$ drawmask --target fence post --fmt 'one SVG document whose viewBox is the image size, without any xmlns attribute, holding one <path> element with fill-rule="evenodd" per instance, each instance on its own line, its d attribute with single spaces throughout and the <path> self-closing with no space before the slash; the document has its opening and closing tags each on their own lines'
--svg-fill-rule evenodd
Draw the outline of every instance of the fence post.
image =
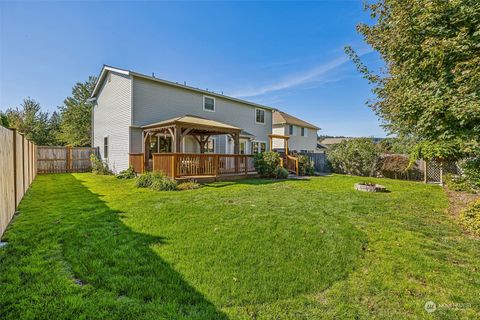
<svg viewBox="0 0 480 320">
<path fill-rule="evenodd" d="M 427 183 L 427 161 L 425 160 L 423 160 L 424 164 L 424 183 Z"/>
</svg>

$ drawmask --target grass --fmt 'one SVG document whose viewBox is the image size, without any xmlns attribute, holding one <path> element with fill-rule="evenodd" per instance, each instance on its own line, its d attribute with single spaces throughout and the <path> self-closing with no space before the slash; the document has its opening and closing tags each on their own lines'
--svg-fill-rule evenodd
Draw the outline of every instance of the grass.
<svg viewBox="0 0 480 320">
<path fill-rule="evenodd" d="M 296 319 L 432 318 L 441 319 L 478 318 L 480 314 L 480 252 L 478 240 L 465 235 L 455 220 L 446 213 L 447 199 L 441 187 L 391 180 L 373 179 L 393 192 L 376 194 L 354 191 L 352 186 L 362 178 L 340 176 L 284 181 L 253 180 L 210 184 L 200 189 L 177 192 L 160 192 L 135 188 L 133 180 L 121 181 L 114 177 L 85 174 L 39 175 L 20 205 L 20 215 L 16 216 L 2 239 L 10 244 L 0 250 L 0 315 L 1 319 L 73 318 L 104 319 L 235 319 L 239 318 Z M 424 308 L 426 301 L 434 301 L 438 307 L 434 313 L 427 313 Z"/>
</svg>

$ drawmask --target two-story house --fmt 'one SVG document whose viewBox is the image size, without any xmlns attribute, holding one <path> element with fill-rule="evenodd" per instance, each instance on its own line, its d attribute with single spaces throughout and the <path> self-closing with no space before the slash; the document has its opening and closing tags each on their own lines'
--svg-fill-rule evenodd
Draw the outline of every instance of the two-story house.
<svg viewBox="0 0 480 320">
<path fill-rule="evenodd" d="M 269 150 L 268 135 L 272 133 L 272 118 L 273 108 L 220 94 L 169 81 L 123 69 L 104 65 L 102 69 L 90 100 L 93 104 L 92 121 L 92 146 L 98 148 L 100 157 L 116 172 L 126 169 L 132 164 L 132 155 L 142 154 L 144 168 L 152 168 L 152 154 L 168 153 L 251 154 Z M 236 171 L 240 170 L 237 162 Z M 186 159 L 182 165 L 189 163 Z"/>
<path fill-rule="evenodd" d="M 288 147 L 290 151 L 303 152 L 315 152 L 317 149 L 317 131 L 321 129 L 314 125 L 281 111 L 275 111 L 273 113 L 273 118 L 272 123 L 273 127 L 272 132 L 276 135 L 281 135 L 288 136 Z M 281 139 L 273 139 L 273 150 L 285 149 L 285 140 Z"/>
</svg>

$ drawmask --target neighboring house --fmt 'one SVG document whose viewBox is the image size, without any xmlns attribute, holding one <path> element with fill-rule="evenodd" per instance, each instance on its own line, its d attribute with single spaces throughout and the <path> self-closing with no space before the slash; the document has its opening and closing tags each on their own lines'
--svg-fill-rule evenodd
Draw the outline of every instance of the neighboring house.
<svg viewBox="0 0 480 320">
<path fill-rule="evenodd" d="M 338 144 L 346 140 L 350 140 L 354 138 L 340 137 L 342 138 L 325 138 L 318 142 L 318 147 L 323 149 L 327 149 L 331 147 L 333 145 Z"/>
<path fill-rule="evenodd" d="M 313 152 L 317 151 L 317 131 L 321 129 L 314 125 L 281 111 L 273 111 L 273 127 L 272 132 L 276 135 L 282 135 L 289 136 L 288 143 L 288 147 L 290 151 L 305 152 Z M 285 142 L 281 139 L 273 139 L 273 149 L 285 149 Z"/>
<path fill-rule="evenodd" d="M 272 133 L 272 108 L 208 91 L 164 80 L 123 69 L 107 66 L 103 66 L 90 100 L 93 104 L 92 121 L 92 147 L 98 147 L 100 156 L 116 173 L 129 167 L 129 154 L 143 154 L 145 167 L 151 166 L 152 153 L 173 152 L 184 153 L 250 154 L 268 150 L 268 135 Z"/>
</svg>

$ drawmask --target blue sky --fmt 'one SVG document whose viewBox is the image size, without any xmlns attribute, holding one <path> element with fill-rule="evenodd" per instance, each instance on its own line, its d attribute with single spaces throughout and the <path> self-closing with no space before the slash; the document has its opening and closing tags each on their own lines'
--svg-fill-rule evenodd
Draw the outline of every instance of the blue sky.
<svg viewBox="0 0 480 320">
<path fill-rule="evenodd" d="M 41 2 L 0 2 L 0 109 L 18 106 L 27 95 L 39 101 L 45 110 L 54 111 L 71 92 L 71 87 L 77 82 L 86 80 L 89 75 L 97 75 L 102 65 L 107 64 L 147 74 L 154 72 L 157 77 L 215 91 L 278 108 L 322 127 L 321 134 L 356 136 L 385 136 L 377 117 L 365 104 L 371 93 L 369 86 L 343 52 L 344 45 L 352 45 L 370 66 L 377 68 L 382 65 L 378 55 L 367 46 L 354 28 L 358 22 L 370 22 L 368 14 L 363 11 L 363 2 L 358 1 L 281 2 Z"/>
</svg>

